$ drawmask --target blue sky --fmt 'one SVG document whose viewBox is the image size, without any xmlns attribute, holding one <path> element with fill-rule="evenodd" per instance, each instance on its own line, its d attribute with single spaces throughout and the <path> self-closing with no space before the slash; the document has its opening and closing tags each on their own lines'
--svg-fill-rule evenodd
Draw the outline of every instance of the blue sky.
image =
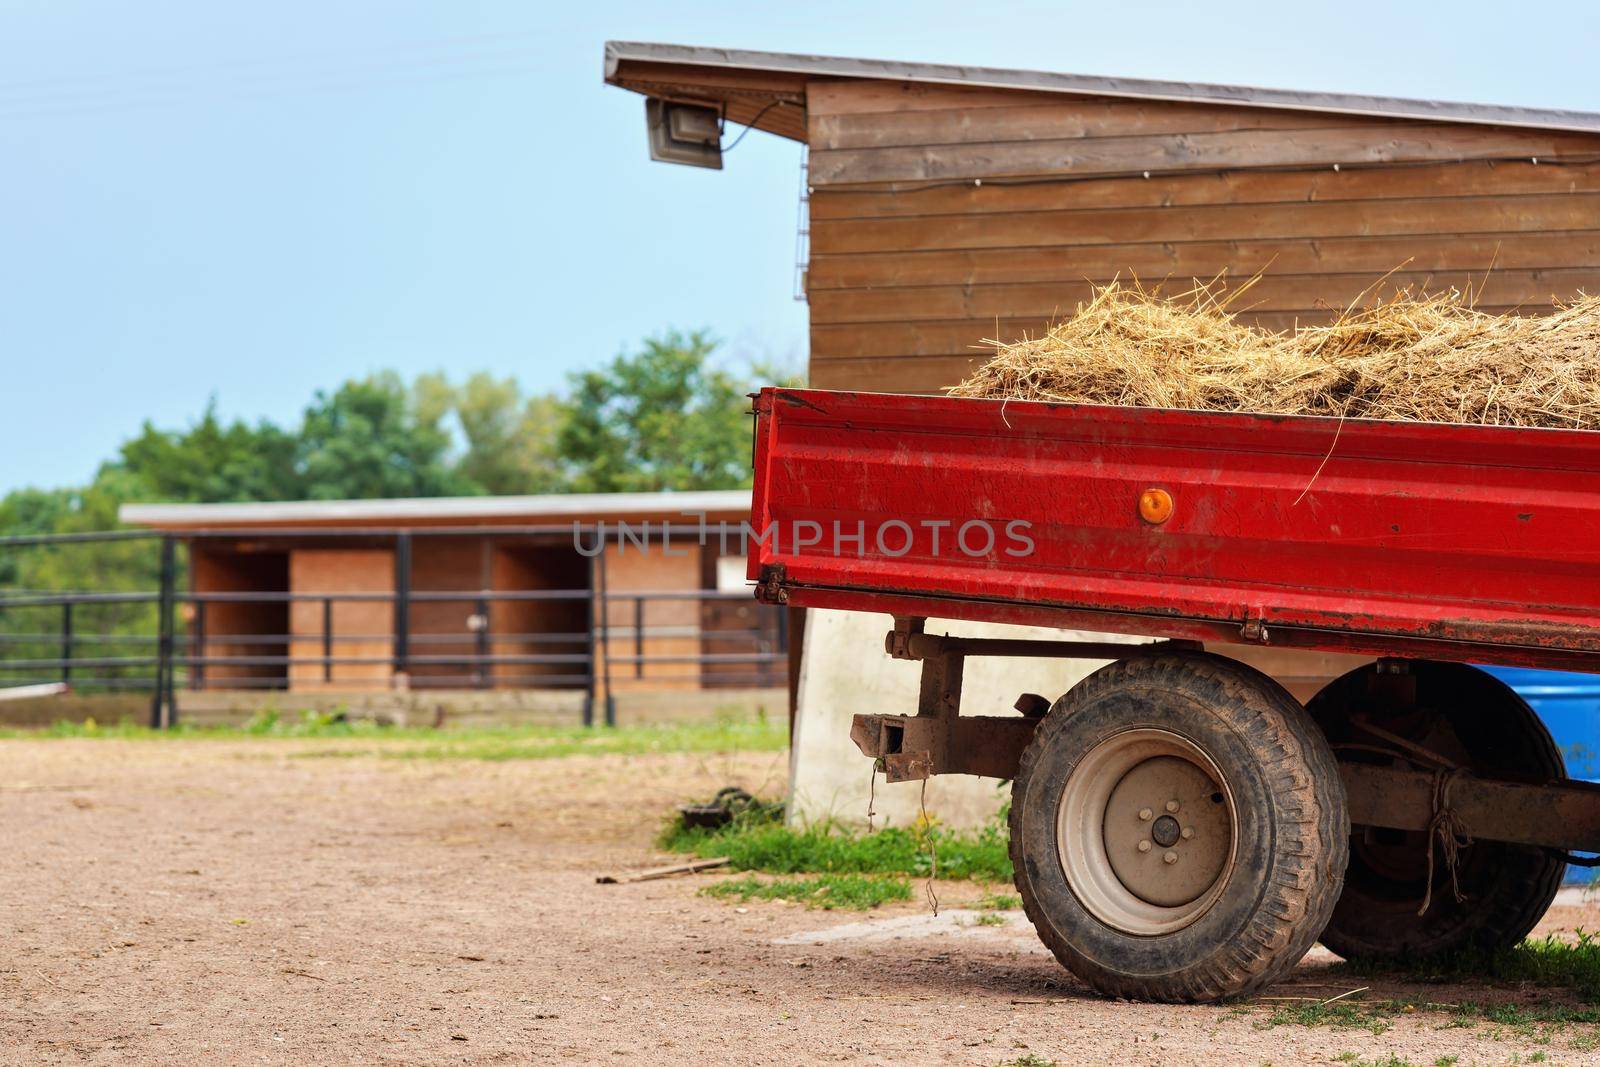
<svg viewBox="0 0 1600 1067">
<path fill-rule="evenodd" d="M 1600 13 L 1593 4 L 1191 3 L 838 3 L 822 0 L 790 5 L 596 2 L 550 6 L 506 0 L 275 0 L 272 4 L 189 0 L 0 0 L 0 487 L 81 483 L 145 420 L 180 427 L 214 396 L 224 415 L 293 421 L 313 391 L 377 369 L 513 374 L 531 388 L 559 388 L 568 372 L 605 360 L 644 335 L 670 327 L 711 327 L 738 357 L 802 359 L 806 309 L 792 298 L 799 146 L 757 132 L 728 157 L 722 173 L 649 163 L 640 98 L 601 84 L 602 41 L 614 38 L 1347 91 L 1600 110 Z"/>
</svg>

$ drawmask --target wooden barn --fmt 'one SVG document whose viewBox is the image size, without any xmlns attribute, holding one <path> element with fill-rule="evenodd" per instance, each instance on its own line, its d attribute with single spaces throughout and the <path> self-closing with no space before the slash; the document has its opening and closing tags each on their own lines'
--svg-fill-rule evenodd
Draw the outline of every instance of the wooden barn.
<svg viewBox="0 0 1600 1067">
<path fill-rule="evenodd" d="M 986 339 L 1015 340 L 1070 314 L 1094 284 L 1122 277 L 1187 289 L 1191 279 L 1262 277 L 1245 299 L 1245 318 L 1273 328 L 1325 320 L 1378 282 L 1473 289 L 1485 310 L 1538 312 L 1581 291 L 1600 292 L 1600 115 L 1526 108 L 650 44 L 612 42 L 605 47 L 605 81 L 645 96 L 650 152 L 669 161 L 720 167 L 721 125 L 748 125 L 804 145 L 802 294 L 810 309 L 809 384 L 828 389 L 932 394 L 957 382 L 986 357 Z M 925 798 L 915 789 L 870 789 L 848 737 L 850 715 L 864 707 L 909 706 L 917 698 L 917 674 L 877 652 L 887 619 L 824 610 L 788 629 L 803 639 L 789 811 L 800 818 L 867 810 L 910 822 L 926 802 L 953 826 L 990 819 L 998 795 L 990 782 L 937 779 Z M 1041 668 L 1042 661 L 991 660 L 995 673 L 982 682 L 969 674 L 969 692 L 992 700 L 964 713 L 1006 714 L 1019 687 L 1066 692 L 1094 663 Z M 1304 700 L 1359 660 L 1266 649 L 1248 658 Z M 1061 636 L 994 631 L 955 623 L 964 636 Z"/>
<path fill-rule="evenodd" d="M 1600 291 L 1600 114 L 1037 72 L 614 42 L 606 45 L 605 80 L 660 102 L 713 107 L 723 117 L 808 146 L 809 242 L 803 289 L 810 308 L 810 383 L 818 388 L 930 393 L 959 380 L 982 356 L 984 339 L 1012 340 L 1071 312 L 1092 283 L 1133 275 L 1146 282 L 1264 274 L 1247 299 L 1250 319 L 1275 327 L 1324 319 L 1392 270 L 1392 282 L 1480 288 L 1479 305 L 1490 311 L 1538 311 L 1581 290 Z"/>
</svg>

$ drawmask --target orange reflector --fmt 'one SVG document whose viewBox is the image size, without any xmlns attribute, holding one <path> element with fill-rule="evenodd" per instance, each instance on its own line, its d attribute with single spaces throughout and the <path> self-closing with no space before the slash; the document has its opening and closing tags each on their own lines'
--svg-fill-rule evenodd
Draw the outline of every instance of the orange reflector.
<svg viewBox="0 0 1600 1067">
<path fill-rule="evenodd" d="M 1158 488 L 1148 488 L 1141 493 L 1139 499 L 1139 513 L 1142 519 L 1151 524 L 1163 524 L 1172 516 L 1174 505 L 1173 498 L 1168 491 Z"/>
</svg>

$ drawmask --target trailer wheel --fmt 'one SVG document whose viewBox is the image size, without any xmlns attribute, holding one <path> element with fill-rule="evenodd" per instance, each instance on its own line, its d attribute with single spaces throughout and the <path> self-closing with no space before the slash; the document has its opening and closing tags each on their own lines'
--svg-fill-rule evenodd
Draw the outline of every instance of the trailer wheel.
<svg viewBox="0 0 1600 1067">
<path fill-rule="evenodd" d="M 1089 676 L 1054 705 L 1025 752 L 1013 788 L 1010 850 L 1024 907 L 1045 944 L 1070 971 L 1105 995 L 1161 1001 L 1210 1001 L 1254 991 L 1297 963 L 1319 935 L 1339 895 L 1348 831 L 1343 786 L 1327 745 L 1300 705 L 1272 680 L 1236 662 L 1200 653 L 1124 659 Z"/>
<path fill-rule="evenodd" d="M 1446 955 L 1465 949 L 1499 950 L 1519 943 L 1551 905 L 1566 868 L 1563 858 L 1539 847 L 1480 841 L 1461 850 L 1455 879 L 1466 901 L 1457 901 L 1448 868 L 1436 855 L 1428 910 L 1417 915 L 1428 888 L 1427 834 L 1353 825 L 1344 891 L 1321 941 L 1340 956 L 1378 962 Z M 1383 755 L 1404 747 L 1360 728 L 1365 721 L 1482 775 L 1541 783 L 1565 777 L 1562 755 L 1537 715 L 1513 690 L 1482 670 L 1463 664 L 1414 661 L 1383 672 L 1376 664 L 1356 669 L 1330 684 L 1307 705 L 1341 759 L 1434 770 L 1423 758 Z"/>
</svg>

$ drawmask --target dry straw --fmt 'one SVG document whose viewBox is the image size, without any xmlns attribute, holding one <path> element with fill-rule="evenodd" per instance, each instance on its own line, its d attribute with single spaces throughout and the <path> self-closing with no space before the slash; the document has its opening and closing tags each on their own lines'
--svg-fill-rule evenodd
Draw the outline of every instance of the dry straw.
<svg viewBox="0 0 1600 1067">
<path fill-rule="evenodd" d="M 1231 309 L 1258 279 L 1229 290 L 1220 277 L 1168 298 L 1137 283 L 1114 282 L 1096 288 L 1090 300 L 1042 336 L 1008 343 L 989 341 L 996 354 L 971 377 L 948 391 L 959 396 L 1228 411 L 1326 415 L 1396 420 L 1600 429 L 1600 297 L 1583 297 L 1544 316 L 1494 315 L 1475 310 L 1471 291 L 1413 295 L 1407 289 L 1364 307 L 1353 305 L 1329 324 L 1276 333 L 1240 322 Z"/>
</svg>

